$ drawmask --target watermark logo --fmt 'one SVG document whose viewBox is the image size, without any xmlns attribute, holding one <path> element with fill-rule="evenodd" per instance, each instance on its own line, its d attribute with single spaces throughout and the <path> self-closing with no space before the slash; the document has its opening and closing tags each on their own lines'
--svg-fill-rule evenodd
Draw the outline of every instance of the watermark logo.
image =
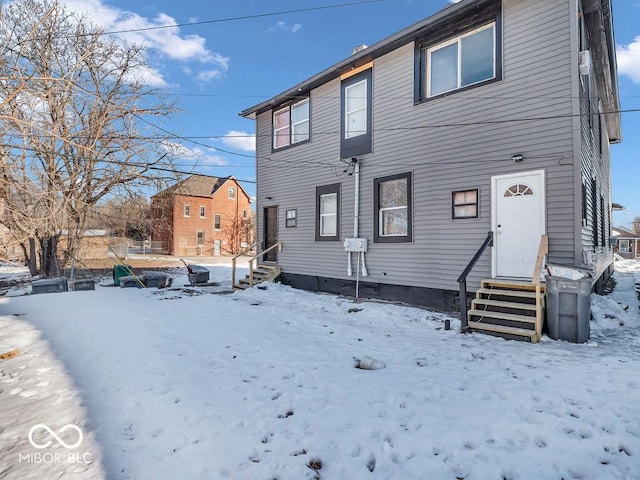
<svg viewBox="0 0 640 480">
<path fill-rule="evenodd" d="M 58 444 L 67 449 L 73 449 L 79 447 L 83 440 L 83 434 L 80 428 L 73 424 L 68 424 L 62 427 L 58 432 L 61 434 L 69 430 L 73 430 L 77 432 L 78 438 L 77 442 L 70 444 L 67 443 L 48 426 L 44 424 L 37 424 L 30 429 L 28 437 L 30 444 L 37 449 L 43 449 L 48 447 L 53 443 L 50 439 L 40 445 L 34 438 L 34 434 L 40 430 L 46 431 Z"/>
<path fill-rule="evenodd" d="M 43 424 L 38 424 L 29 429 L 28 438 L 30 445 L 36 449 L 41 450 L 50 447 L 54 448 L 60 446 L 67 450 L 76 449 L 81 445 L 84 437 L 81 429 L 77 426 L 73 424 L 67 424 L 62 427 L 56 432 L 47 425 Z M 92 454 L 88 452 L 72 452 L 62 453 L 59 450 L 51 452 L 46 452 L 42 453 L 37 451 L 33 452 L 19 454 L 19 463 L 51 464 L 55 463 L 78 464 L 88 464 L 92 463 Z M 73 443 L 67 443 L 76 438 L 78 439 Z M 47 436 L 42 438 L 45 432 Z"/>
</svg>

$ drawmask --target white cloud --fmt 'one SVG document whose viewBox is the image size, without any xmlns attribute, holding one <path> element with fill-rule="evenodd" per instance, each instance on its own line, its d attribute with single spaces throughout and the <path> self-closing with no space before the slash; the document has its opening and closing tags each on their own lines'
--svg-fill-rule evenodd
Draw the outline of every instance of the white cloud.
<svg viewBox="0 0 640 480">
<path fill-rule="evenodd" d="M 256 148 L 256 139 L 254 134 L 249 134 L 245 132 L 241 131 L 235 131 L 233 130 L 228 132 L 222 140 L 225 145 L 232 148 L 239 150 L 250 152 L 255 152 Z"/>
<path fill-rule="evenodd" d="M 197 74 L 196 79 L 200 82 L 205 83 L 210 81 L 213 79 L 218 78 L 223 74 L 218 70 L 207 70 L 201 72 Z"/>
<path fill-rule="evenodd" d="M 281 31 L 295 33 L 302 28 L 302 25 L 298 23 L 295 23 L 291 25 L 283 21 L 279 21 L 274 25 L 269 27 L 267 31 L 271 32 L 276 31 Z"/>
<path fill-rule="evenodd" d="M 153 55 L 161 58 L 185 62 L 192 61 L 215 66 L 221 75 L 228 70 L 229 58 L 209 50 L 206 45 L 206 39 L 198 35 L 181 35 L 179 27 L 169 27 L 177 23 L 176 19 L 162 12 L 154 18 L 148 18 L 131 11 L 119 9 L 103 2 L 106 0 L 62 0 L 70 10 L 88 17 L 93 23 L 107 31 L 138 30 L 133 32 L 125 32 L 118 34 L 119 37 L 132 43 L 145 45 Z M 164 82 L 159 68 L 151 78 L 155 87 Z M 159 29 L 154 27 L 168 27 Z"/>
<path fill-rule="evenodd" d="M 227 165 L 227 161 L 215 154 L 216 150 L 213 148 L 203 148 L 196 146 L 189 148 L 182 144 L 173 142 L 164 142 L 163 147 L 166 152 L 180 160 L 186 160 L 211 165 L 216 165 L 220 166 Z"/>
<path fill-rule="evenodd" d="M 628 45 L 618 46 L 616 50 L 618 67 L 619 74 L 626 75 L 630 77 L 635 83 L 640 83 L 640 36 L 638 36 Z"/>
<path fill-rule="evenodd" d="M 135 82 L 139 81 L 151 87 L 159 88 L 168 86 L 168 83 L 164 79 L 161 73 L 157 70 L 151 67 L 147 66 L 138 68 L 133 71 L 128 75 L 128 79 Z"/>
</svg>

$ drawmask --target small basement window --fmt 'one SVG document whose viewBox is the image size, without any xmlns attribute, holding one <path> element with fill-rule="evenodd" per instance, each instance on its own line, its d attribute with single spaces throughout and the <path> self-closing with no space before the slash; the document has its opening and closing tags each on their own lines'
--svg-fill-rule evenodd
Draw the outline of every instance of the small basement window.
<svg viewBox="0 0 640 480">
<path fill-rule="evenodd" d="M 478 189 L 473 189 L 469 190 L 452 192 L 452 219 L 459 219 L 478 218 Z"/>
</svg>

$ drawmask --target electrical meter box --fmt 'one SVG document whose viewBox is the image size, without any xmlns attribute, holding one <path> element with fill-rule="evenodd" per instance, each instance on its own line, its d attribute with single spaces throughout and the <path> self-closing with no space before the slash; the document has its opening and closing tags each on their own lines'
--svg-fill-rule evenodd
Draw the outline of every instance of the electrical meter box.
<svg viewBox="0 0 640 480">
<path fill-rule="evenodd" d="M 350 252 L 367 252 L 367 238 L 348 238 L 344 240 L 343 244 L 345 248 L 345 251 Z"/>
</svg>

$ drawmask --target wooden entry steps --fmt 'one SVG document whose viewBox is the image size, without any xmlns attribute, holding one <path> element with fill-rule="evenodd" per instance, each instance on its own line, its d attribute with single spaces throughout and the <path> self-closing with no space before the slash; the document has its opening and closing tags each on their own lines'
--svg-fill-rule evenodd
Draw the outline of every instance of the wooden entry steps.
<svg viewBox="0 0 640 480">
<path fill-rule="evenodd" d="M 525 341 L 535 343 L 540 340 L 545 304 L 545 286 L 532 284 L 531 282 L 489 279 L 481 281 L 481 288 L 477 290 L 476 297 L 471 304 L 471 308 L 468 312 L 468 326 L 470 331 L 488 334 L 508 339 Z"/>
<path fill-rule="evenodd" d="M 239 280 L 238 283 L 233 285 L 234 290 L 238 289 L 243 290 L 264 282 L 273 281 L 280 275 L 281 271 L 280 267 L 271 265 L 259 264 L 253 271 L 253 280 L 251 280 L 251 273 L 247 274 L 245 278 Z"/>
</svg>

